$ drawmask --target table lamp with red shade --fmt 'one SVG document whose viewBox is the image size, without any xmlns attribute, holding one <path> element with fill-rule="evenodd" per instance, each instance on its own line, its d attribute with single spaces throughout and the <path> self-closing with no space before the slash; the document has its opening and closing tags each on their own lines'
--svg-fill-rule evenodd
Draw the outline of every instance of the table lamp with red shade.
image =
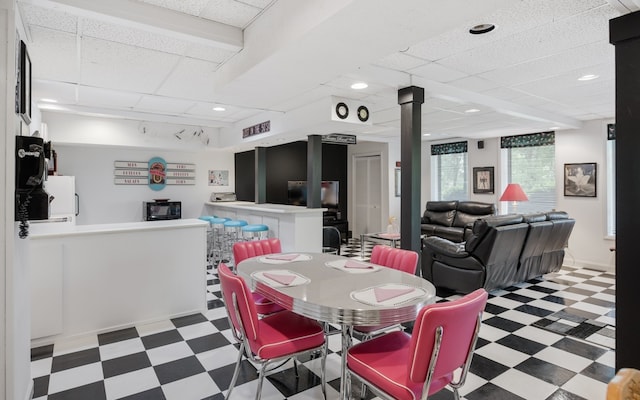
<svg viewBox="0 0 640 400">
<path fill-rule="evenodd" d="M 524 192 L 519 184 L 515 183 L 509 183 L 505 189 L 499 200 L 500 201 L 513 201 L 513 212 L 516 213 L 517 207 L 517 201 L 528 201 L 528 198 Z"/>
</svg>

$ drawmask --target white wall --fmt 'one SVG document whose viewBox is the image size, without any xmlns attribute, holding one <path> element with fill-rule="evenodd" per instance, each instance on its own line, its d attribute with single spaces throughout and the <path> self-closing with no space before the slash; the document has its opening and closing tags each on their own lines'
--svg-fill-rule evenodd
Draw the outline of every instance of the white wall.
<svg viewBox="0 0 640 400">
<path fill-rule="evenodd" d="M 564 264 L 614 272 L 615 266 L 614 254 L 609 249 L 616 244 L 613 239 L 606 236 L 606 124 L 614 122 L 609 120 L 586 121 L 582 129 L 557 131 L 555 136 L 556 176 L 557 190 L 556 209 L 567 212 L 576 222 L 565 257 Z M 499 138 L 484 139 L 484 149 L 477 149 L 477 140 L 468 140 L 469 186 L 470 200 L 493 203 L 500 207 L 498 199 L 507 183 L 501 168 L 502 163 Z M 597 198 L 564 197 L 563 176 L 565 163 L 587 163 L 597 162 Z M 495 169 L 495 191 L 494 195 L 484 194 L 472 194 L 472 167 L 486 167 L 492 165 Z M 441 142 L 422 142 L 422 194 L 423 206 L 431 198 L 430 181 L 430 144 Z"/>
<path fill-rule="evenodd" d="M 142 201 L 151 201 L 155 198 L 168 198 L 175 201 L 181 201 L 183 206 L 183 218 L 194 218 L 204 214 L 204 202 L 208 201 L 211 192 L 235 191 L 234 153 L 203 148 L 199 150 L 177 148 L 179 143 L 174 145 L 177 149 L 168 149 L 158 145 L 158 149 L 141 148 L 126 146 L 105 145 L 95 146 L 67 142 L 68 138 L 76 138 L 84 136 L 118 137 L 125 138 L 130 135 L 139 136 L 137 122 L 83 117 L 61 114 L 43 113 L 43 122 L 47 124 L 48 135 L 58 156 L 58 175 L 71 175 L 76 177 L 76 191 L 80 198 L 80 213 L 77 219 L 77 224 L 92 224 L 142 221 Z M 196 185 L 167 185 L 162 191 L 153 191 L 146 185 L 114 185 L 114 161 L 146 161 L 155 156 L 161 157 L 169 163 L 191 163 L 196 165 Z M 208 186 L 208 170 L 229 170 L 229 186 Z"/>
<path fill-rule="evenodd" d="M 15 135 L 29 134 L 29 129 L 15 113 L 16 57 L 16 31 L 22 32 L 21 36 L 26 37 L 17 10 L 15 0 L 0 0 L 0 42 L 0 93 L 5 93 L 0 98 L 0 140 L 2 144 L 0 154 L 0 163 L 3 167 L 0 176 L 0 196 L 3 204 L 0 208 L 0 291 L 0 399 L 25 400 L 29 398 L 33 385 L 30 368 L 30 335 L 29 273 L 28 266 L 21 254 L 20 250 L 25 241 L 18 238 L 18 224 L 14 222 L 15 186 Z"/>
<path fill-rule="evenodd" d="M 609 270 L 613 272 L 615 268 L 615 254 L 608 249 L 616 244 L 612 238 L 606 238 L 606 184 L 606 159 L 607 123 L 614 123 L 609 121 L 592 121 L 585 123 L 582 129 L 556 132 L 556 181 L 558 186 L 557 195 L 557 209 L 567 211 L 569 215 L 576 219 L 576 224 L 569 241 L 569 246 L 565 259 L 565 264 Z M 593 198 L 581 197 L 564 197 L 563 192 L 563 173 L 565 163 L 588 163 L 597 162 L 597 197 Z"/>
</svg>

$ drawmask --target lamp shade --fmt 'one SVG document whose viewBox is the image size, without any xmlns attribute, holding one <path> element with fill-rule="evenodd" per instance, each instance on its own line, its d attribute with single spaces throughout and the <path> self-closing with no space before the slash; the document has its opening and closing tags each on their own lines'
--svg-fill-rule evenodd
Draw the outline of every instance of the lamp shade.
<svg viewBox="0 0 640 400">
<path fill-rule="evenodd" d="M 507 185 L 507 186 L 499 200 L 502 201 L 528 201 L 528 198 L 524 192 L 519 184 L 515 183 L 511 183 Z"/>
</svg>

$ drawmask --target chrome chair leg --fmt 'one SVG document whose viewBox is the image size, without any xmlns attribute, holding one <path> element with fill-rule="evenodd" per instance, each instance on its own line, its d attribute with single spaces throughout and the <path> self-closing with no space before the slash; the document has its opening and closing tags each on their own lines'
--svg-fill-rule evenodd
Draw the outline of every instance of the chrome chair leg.
<svg viewBox="0 0 640 400">
<path fill-rule="evenodd" d="M 325 342 L 325 346 L 322 351 L 323 351 L 323 353 L 321 363 L 321 388 L 323 395 L 324 400 L 327 400 L 326 385 L 326 360 L 328 352 L 328 349 L 327 342 Z"/>
<path fill-rule="evenodd" d="M 257 391 L 256 393 L 255 400 L 259 400 L 261 399 L 261 395 L 263 383 L 265 375 L 265 371 L 267 364 L 268 363 L 264 363 L 261 367 L 259 373 L 259 378 Z"/>
<path fill-rule="evenodd" d="M 244 343 L 241 343 L 240 346 L 237 360 L 236 365 L 232 379 L 226 396 L 225 399 L 229 399 L 232 391 L 236 383 L 239 373 L 240 366 L 244 350 Z"/>
</svg>

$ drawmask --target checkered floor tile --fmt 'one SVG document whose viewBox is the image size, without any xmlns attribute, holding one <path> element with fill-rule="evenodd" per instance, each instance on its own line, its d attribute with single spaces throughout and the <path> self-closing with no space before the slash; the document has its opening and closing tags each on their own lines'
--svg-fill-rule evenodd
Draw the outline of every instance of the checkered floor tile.
<svg viewBox="0 0 640 400">
<path fill-rule="evenodd" d="M 467 382 L 460 392 L 465 399 L 600 400 L 605 398 L 607 382 L 614 376 L 615 298 L 615 277 L 609 273 L 565 267 L 561 271 L 508 288 L 491 292 L 484 315 L 479 339 Z M 214 268 L 207 267 L 207 312 L 103 334 L 80 337 L 33 349 L 31 367 L 34 380 L 34 399 L 64 400 L 137 399 L 223 400 L 228 388 L 238 351 L 230 331 L 220 294 L 219 283 Z M 321 399 L 319 360 L 302 358 L 297 379 L 290 362 L 269 373 L 264 385 L 262 398 L 266 400 L 290 400 Z M 328 398 L 337 398 L 339 389 L 340 337 L 334 334 L 330 339 L 327 363 Z M 245 360 L 232 399 L 253 399 L 257 383 L 256 367 Z M 362 258 L 359 240 L 352 239 L 342 246 L 341 254 L 349 257 Z M 445 390 L 431 397 L 436 400 L 453 399 L 452 392 Z M 449 301 L 459 296 L 438 292 L 438 301 Z M 365 243 L 364 259 L 369 259 L 373 244 Z M 360 391 L 354 384 L 354 395 Z"/>
</svg>

